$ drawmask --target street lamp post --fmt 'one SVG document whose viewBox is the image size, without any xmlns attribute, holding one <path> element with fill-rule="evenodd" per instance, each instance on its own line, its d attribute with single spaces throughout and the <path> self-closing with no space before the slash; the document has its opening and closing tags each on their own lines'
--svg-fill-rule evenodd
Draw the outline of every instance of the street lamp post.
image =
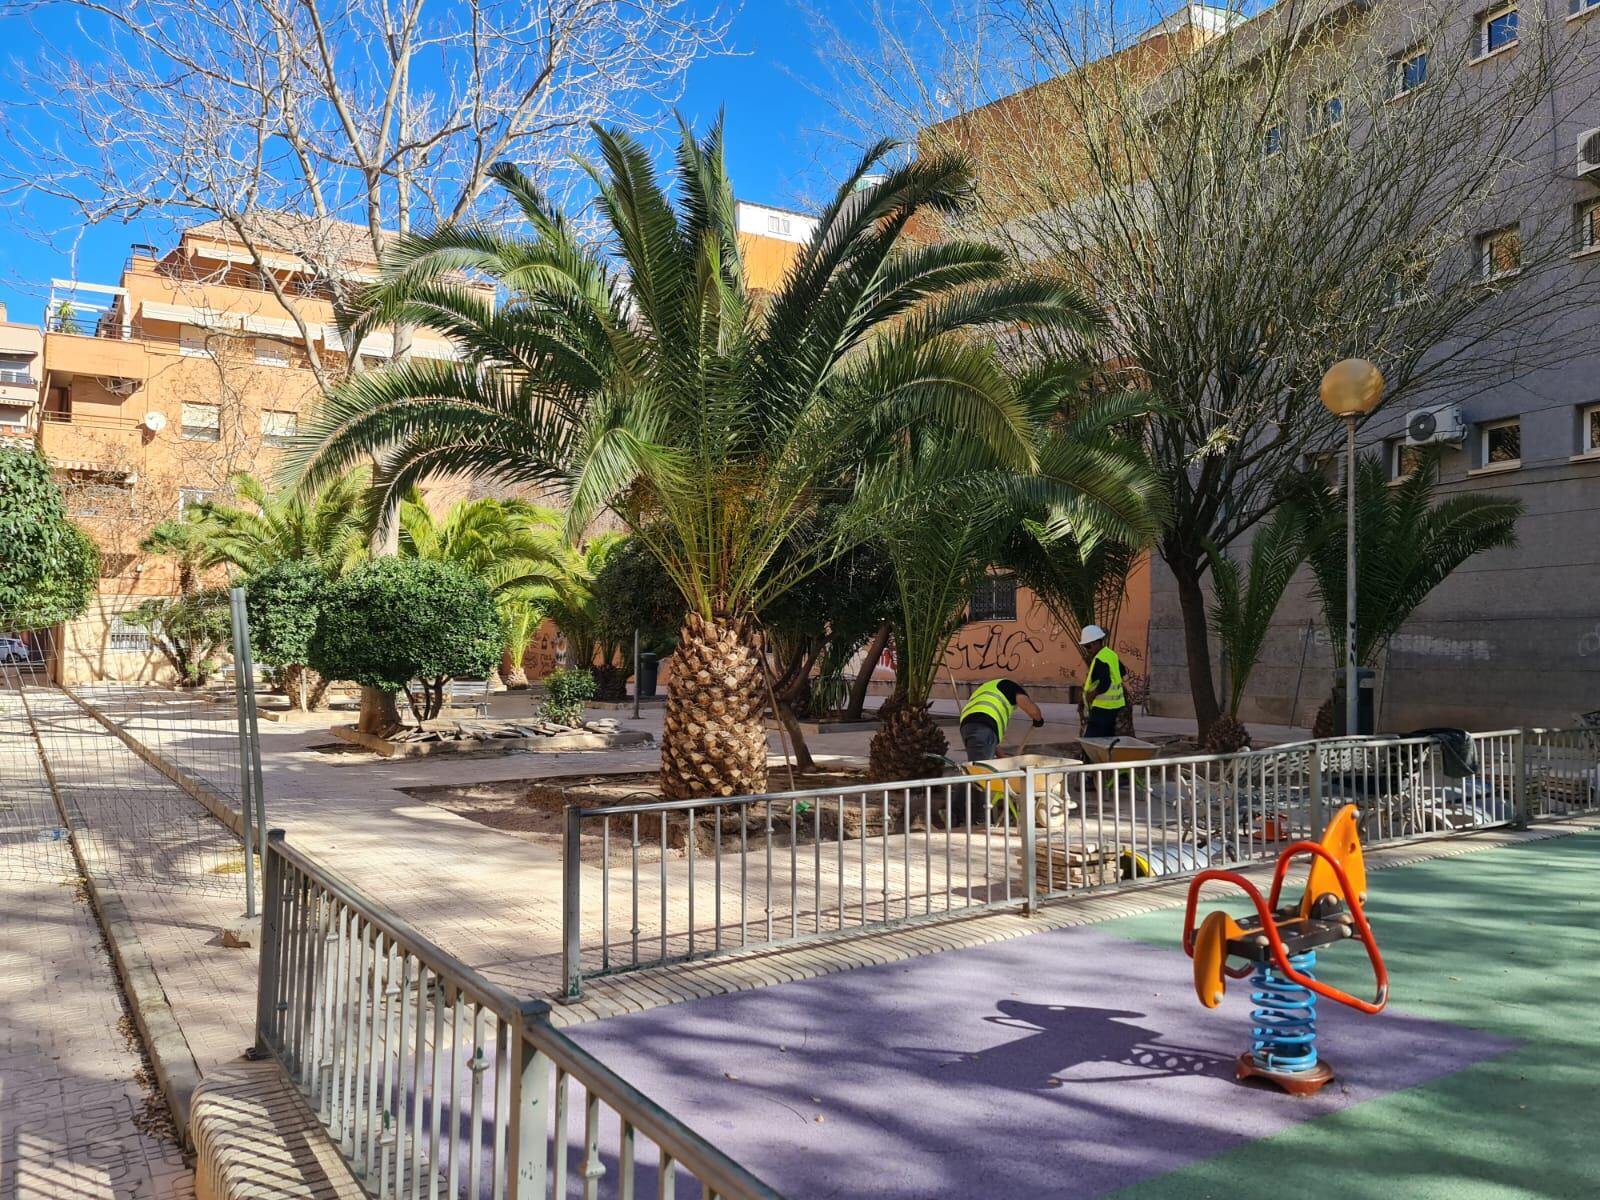
<svg viewBox="0 0 1600 1200">
<path fill-rule="evenodd" d="M 1384 381 L 1380 370 L 1368 360 L 1353 358 L 1341 360 L 1328 369 L 1320 384 L 1320 397 L 1325 407 L 1335 416 L 1344 420 L 1346 427 L 1346 451 L 1345 484 L 1347 508 L 1346 567 L 1346 625 L 1345 636 L 1346 698 L 1345 733 L 1351 736 L 1358 731 L 1359 718 L 1357 684 L 1358 668 L 1356 641 L 1357 621 L 1356 544 L 1356 431 L 1361 419 L 1376 408 L 1382 396 Z"/>
</svg>

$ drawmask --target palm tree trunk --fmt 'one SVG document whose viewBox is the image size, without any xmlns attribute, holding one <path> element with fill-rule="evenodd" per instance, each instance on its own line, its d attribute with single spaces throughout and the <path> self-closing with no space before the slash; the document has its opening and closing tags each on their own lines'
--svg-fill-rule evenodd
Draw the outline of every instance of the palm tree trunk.
<svg viewBox="0 0 1600 1200">
<path fill-rule="evenodd" d="M 767 785 L 767 740 L 764 720 L 765 680 L 761 662 L 748 621 L 708 620 L 691 611 L 685 619 L 675 653 L 664 718 L 661 783 L 664 798 L 679 799 L 763 793 Z"/>
</svg>

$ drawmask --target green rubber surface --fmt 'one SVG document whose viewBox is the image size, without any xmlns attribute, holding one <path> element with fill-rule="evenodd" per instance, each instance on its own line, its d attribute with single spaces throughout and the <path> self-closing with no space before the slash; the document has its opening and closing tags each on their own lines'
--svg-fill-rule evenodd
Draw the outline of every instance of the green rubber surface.
<svg viewBox="0 0 1600 1200">
<path fill-rule="evenodd" d="M 1124 1198 L 1231 1198 L 1497 1200 L 1508 1197 L 1600 1198 L 1600 850 L 1600 832 L 1590 832 L 1370 872 L 1368 913 L 1391 978 L 1390 1007 L 1428 1018 L 1477 1028 L 1519 1041 L 1519 1048 L 1443 1078 L 1317 1119 L 1115 1194 Z M 1319 955 L 1319 974 L 1350 992 L 1370 997 L 1373 987 L 1360 945 L 1346 943 Z M 1171 946 L 1181 938 L 1181 909 L 1107 921 L 1104 932 Z M 1338 1071 L 1339 1046 L 1324 1040 L 1321 1055 Z M 1240 1028 L 1240 1050 L 1247 1048 L 1248 1030 Z M 1187 976 L 1173 985 L 1190 989 Z"/>
</svg>

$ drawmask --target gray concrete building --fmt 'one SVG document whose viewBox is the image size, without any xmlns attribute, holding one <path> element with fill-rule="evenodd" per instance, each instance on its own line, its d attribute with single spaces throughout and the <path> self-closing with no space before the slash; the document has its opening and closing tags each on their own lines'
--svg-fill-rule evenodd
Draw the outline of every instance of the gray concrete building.
<svg viewBox="0 0 1600 1200">
<path fill-rule="evenodd" d="M 1515 547 L 1474 556 L 1434 590 L 1392 641 L 1377 666 L 1378 728 L 1398 731 L 1439 723 L 1477 728 L 1570 722 L 1579 711 L 1600 709 L 1600 0 L 1553 0 L 1484 6 L 1463 3 L 1452 36 L 1474 39 L 1473 86 L 1497 87 L 1497 62 L 1528 50 L 1516 29 L 1540 21 L 1549 46 L 1572 48 L 1577 66 L 1550 98 L 1548 119 L 1526 146 L 1479 228 L 1465 231 L 1472 267 L 1503 292 L 1485 325 L 1448 351 L 1460 354 L 1466 370 L 1447 372 L 1441 385 L 1383 404 L 1359 436 L 1363 454 L 1381 455 L 1391 479 L 1406 469 L 1408 418 L 1433 410 L 1444 437 L 1440 493 L 1472 492 L 1517 497 L 1525 506 Z M 1298 581 L 1285 598 L 1241 714 L 1245 721 L 1309 724 L 1328 693 L 1336 664 L 1308 583 Z M 1184 666 L 1183 632 L 1172 577 L 1158 558 L 1153 571 L 1149 655 L 1152 712 L 1176 715 L 1193 711 Z"/>
</svg>

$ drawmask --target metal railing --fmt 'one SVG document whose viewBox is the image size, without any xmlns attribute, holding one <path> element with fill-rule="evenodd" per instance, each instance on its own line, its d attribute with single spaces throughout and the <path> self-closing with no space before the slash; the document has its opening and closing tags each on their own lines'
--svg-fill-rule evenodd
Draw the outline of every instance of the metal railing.
<svg viewBox="0 0 1600 1200">
<path fill-rule="evenodd" d="M 1291 841 L 1316 836 L 1342 804 L 1357 804 L 1368 844 L 1386 844 L 1459 833 L 1592 807 L 1597 801 L 1600 731 L 1504 731 L 1471 734 L 1473 763 L 1464 763 L 1435 737 L 1332 739 L 1237 753 L 1089 765 L 1043 766 L 900 783 L 718 799 L 566 808 L 564 837 L 563 974 L 567 996 L 579 996 L 583 979 L 766 945 L 784 944 L 994 908 L 1035 909 L 1043 900 L 1086 892 L 1137 887 L 1223 865 L 1272 860 Z"/>
<path fill-rule="evenodd" d="M 702 1198 L 777 1200 L 779 1195 L 662 1109 L 550 1024 L 545 1002 L 519 1000 L 478 975 L 342 879 L 288 846 L 280 830 L 269 834 L 257 1017 L 258 1052 L 272 1055 L 308 1101 L 367 1190 L 376 1197 L 470 1197 L 497 1200 L 644 1195 L 672 1197 L 679 1184 L 691 1184 Z"/>
</svg>

